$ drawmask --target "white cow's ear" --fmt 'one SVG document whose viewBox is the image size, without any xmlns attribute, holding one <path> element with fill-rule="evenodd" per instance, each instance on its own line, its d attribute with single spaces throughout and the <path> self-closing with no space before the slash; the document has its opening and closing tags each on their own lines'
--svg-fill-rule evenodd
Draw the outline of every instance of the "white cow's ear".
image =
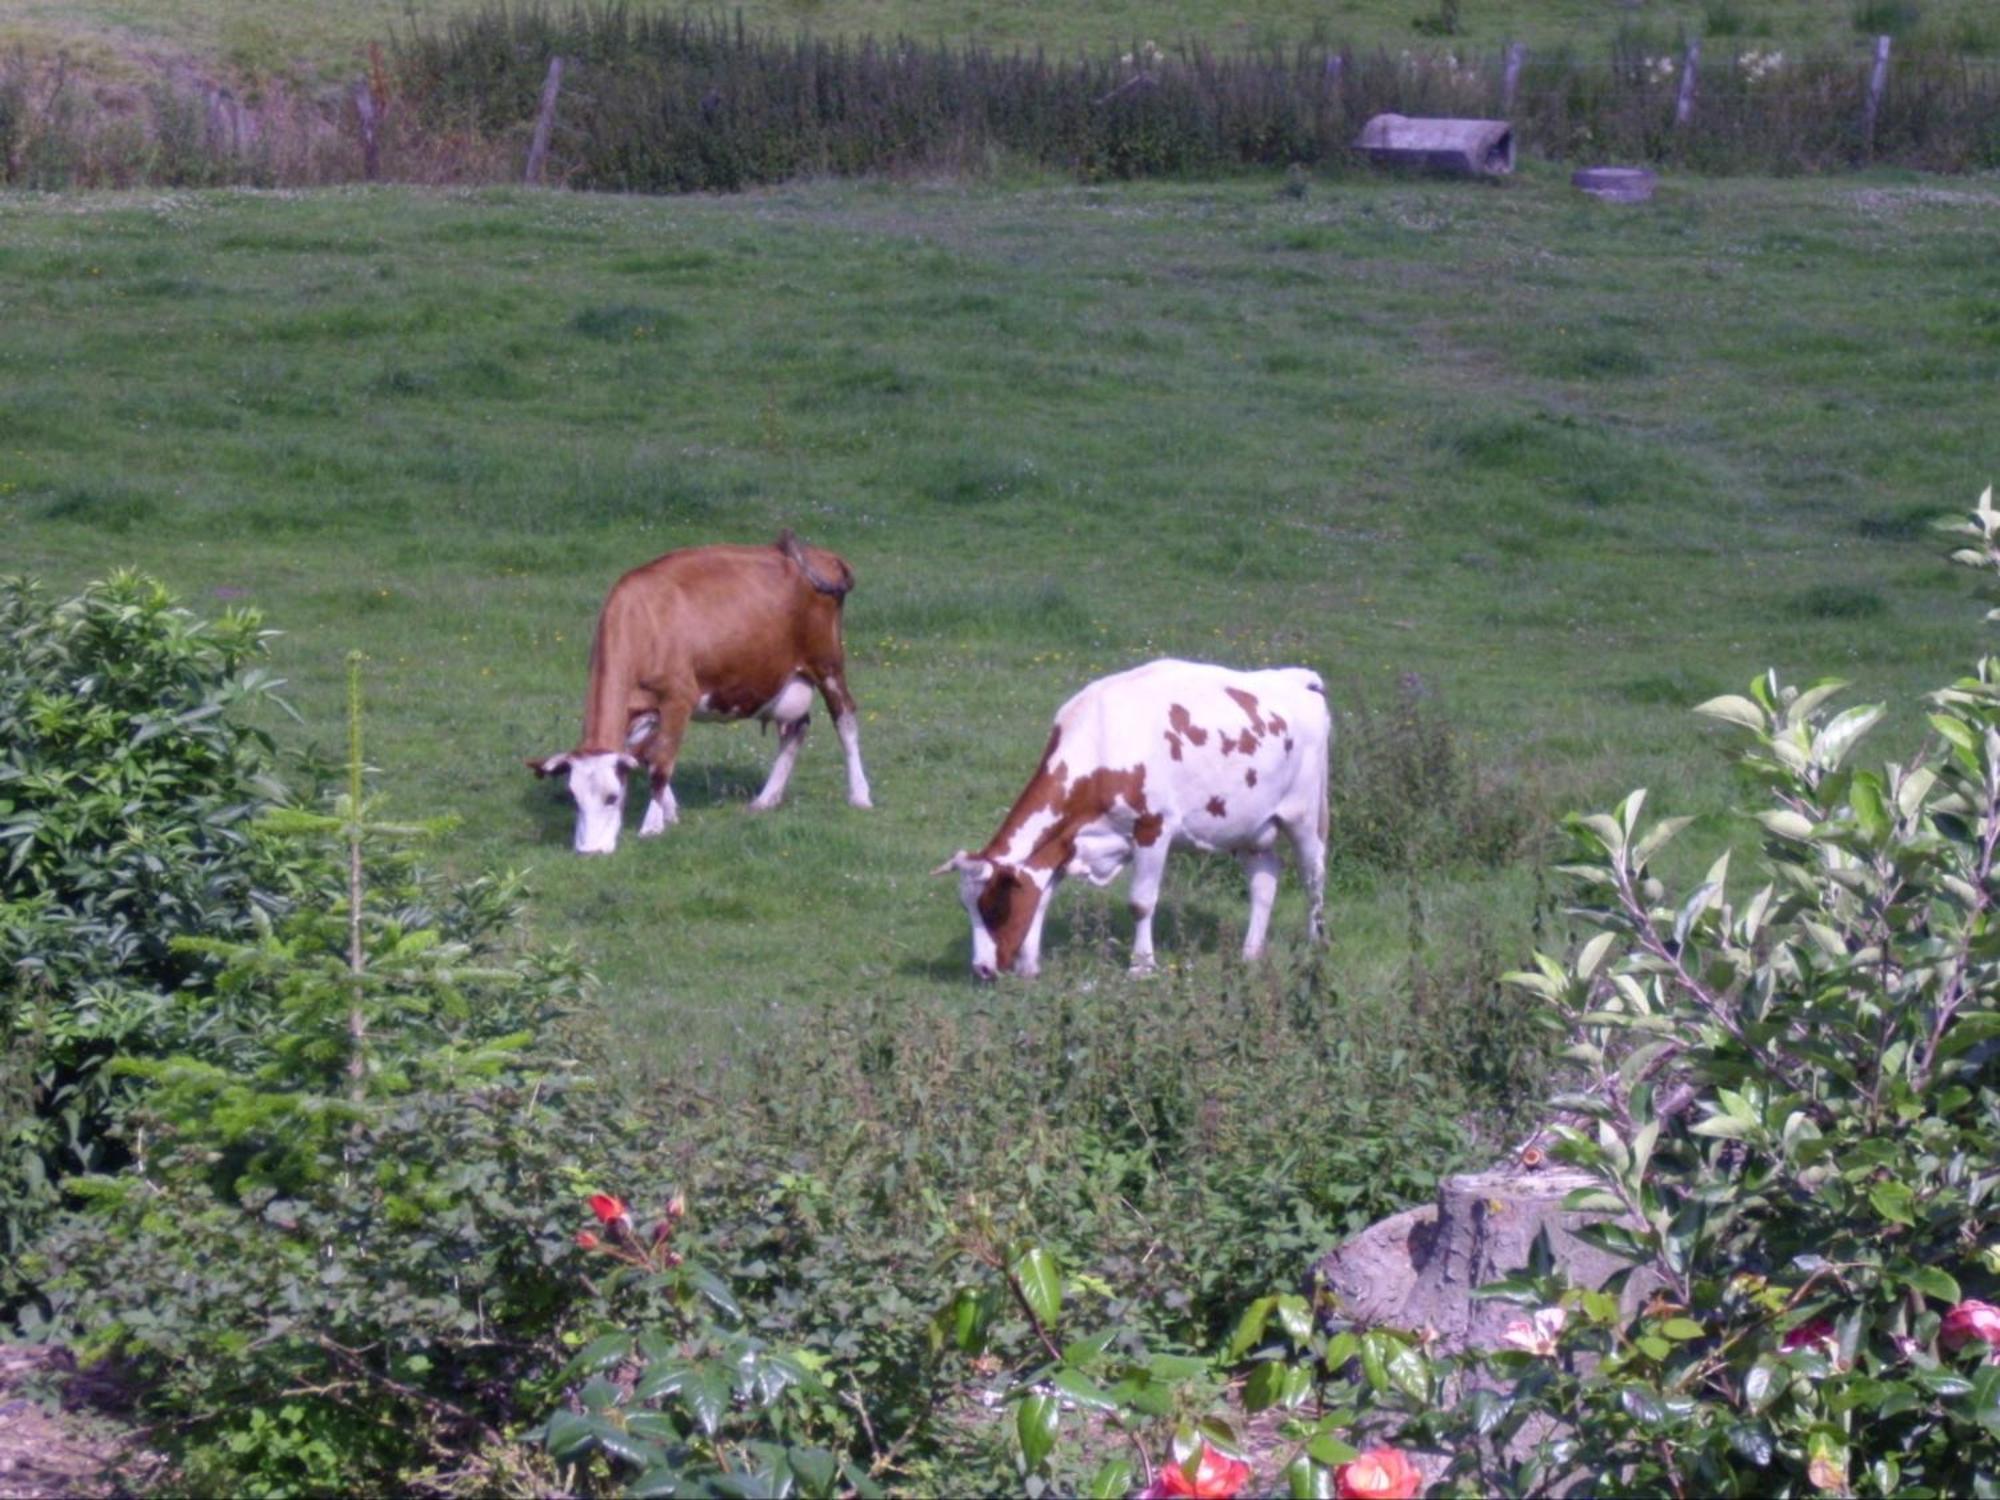
<svg viewBox="0 0 2000 1500">
<path fill-rule="evenodd" d="M 567 752 L 540 759 L 529 758 L 525 764 L 539 777 L 548 777 L 558 774 L 567 769 L 571 762 L 571 755 Z"/>
<path fill-rule="evenodd" d="M 641 763 L 637 758 L 628 753 L 620 752 L 617 758 L 616 765 L 620 774 L 628 774 L 637 769 Z"/>
<path fill-rule="evenodd" d="M 983 878 L 991 869 L 989 862 L 971 857 L 966 850 L 960 849 L 950 858 L 931 871 L 932 876 L 946 875 L 956 872 L 970 872 Z"/>
</svg>

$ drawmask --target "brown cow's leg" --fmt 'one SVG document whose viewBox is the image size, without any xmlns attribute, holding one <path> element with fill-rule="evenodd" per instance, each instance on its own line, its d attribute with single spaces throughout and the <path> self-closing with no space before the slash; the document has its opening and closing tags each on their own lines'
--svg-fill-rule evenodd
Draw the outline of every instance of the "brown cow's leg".
<svg viewBox="0 0 2000 1500">
<path fill-rule="evenodd" d="M 870 788 L 860 755 L 856 705 L 836 663 L 820 672 L 820 687 L 845 755 L 849 784 L 849 802 L 860 808 L 872 808 Z"/>
<path fill-rule="evenodd" d="M 678 820 L 677 804 L 671 789 L 670 780 L 680 745 L 692 712 L 692 699 L 684 695 L 660 701 L 658 723 L 650 738 L 638 753 L 649 769 L 650 800 L 639 832 L 641 836 L 658 835 Z"/>
<path fill-rule="evenodd" d="M 779 748 L 764 788 L 749 805 L 750 809 L 760 811 L 772 809 L 780 804 L 793 767 L 809 726 L 809 717 L 803 714 L 796 719 L 781 722 L 779 728 Z"/>
</svg>

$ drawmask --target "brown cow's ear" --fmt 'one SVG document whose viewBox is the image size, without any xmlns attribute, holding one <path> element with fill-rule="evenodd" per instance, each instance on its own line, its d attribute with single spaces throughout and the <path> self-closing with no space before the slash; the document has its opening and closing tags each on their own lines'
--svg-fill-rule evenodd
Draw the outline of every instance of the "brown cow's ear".
<svg viewBox="0 0 2000 1500">
<path fill-rule="evenodd" d="M 555 775 L 566 769 L 570 763 L 570 756 L 567 752 L 540 759 L 530 758 L 524 763 L 539 777 L 544 778 Z"/>
</svg>

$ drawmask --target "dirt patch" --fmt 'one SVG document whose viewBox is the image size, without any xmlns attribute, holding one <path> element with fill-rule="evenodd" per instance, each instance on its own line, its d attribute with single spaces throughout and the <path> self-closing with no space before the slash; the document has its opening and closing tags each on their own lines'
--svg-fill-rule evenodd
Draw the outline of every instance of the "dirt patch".
<svg viewBox="0 0 2000 1500">
<path fill-rule="evenodd" d="M 0 1494 L 11 1500 L 59 1500 L 127 1494 L 146 1487 L 164 1466 L 161 1457 L 143 1448 L 132 1430 L 110 1413 L 123 1405 L 123 1392 L 100 1374 L 77 1371 L 68 1350 L 53 1347 L 0 1344 Z"/>
</svg>

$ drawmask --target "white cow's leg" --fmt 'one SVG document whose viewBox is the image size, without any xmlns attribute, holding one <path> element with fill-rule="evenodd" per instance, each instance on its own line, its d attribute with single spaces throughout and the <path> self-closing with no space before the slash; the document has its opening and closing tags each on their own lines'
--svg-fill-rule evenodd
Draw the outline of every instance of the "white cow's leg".
<svg viewBox="0 0 2000 1500">
<path fill-rule="evenodd" d="M 774 808 L 780 804 L 809 725 L 809 718 L 803 717 L 780 723 L 779 748 L 764 788 L 749 805 L 752 810 L 762 811 Z"/>
<path fill-rule="evenodd" d="M 835 716 L 835 726 L 846 758 L 850 804 L 859 808 L 872 808 L 870 788 L 860 755 L 857 715 L 850 708 Z"/>
<path fill-rule="evenodd" d="M 1276 892 L 1281 862 L 1275 850 L 1247 852 L 1238 856 L 1248 878 L 1250 897 L 1250 915 L 1243 948 L 1243 958 L 1254 959 L 1262 951 Z"/>
<path fill-rule="evenodd" d="M 1039 972 L 1039 959 L 1044 920 L 1050 904 L 1056 880 L 1052 877 L 1048 885 L 1040 890 L 1035 911 L 1012 971 L 1022 978 L 1036 978 Z"/>
<path fill-rule="evenodd" d="M 1324 919 L 1326 844 L 1314 822 L 1303 822 L 1286 826 L 1286 831 L 1293 845 L 1296 861 L 1308 900 L 1308 933 L 1310 941 L 1321 944 L 1326 939 Z"/>
<path fill-rule="evenodd" d="M 1134 848 L 1128 897 L 1135 928 L 1129 971 L 1135 975 L 1150 973 L 1155 967 L 1152 921 L 1165 870 L 1169 841 L 1163 834 L 1152 845 Z"/>
</svg>

